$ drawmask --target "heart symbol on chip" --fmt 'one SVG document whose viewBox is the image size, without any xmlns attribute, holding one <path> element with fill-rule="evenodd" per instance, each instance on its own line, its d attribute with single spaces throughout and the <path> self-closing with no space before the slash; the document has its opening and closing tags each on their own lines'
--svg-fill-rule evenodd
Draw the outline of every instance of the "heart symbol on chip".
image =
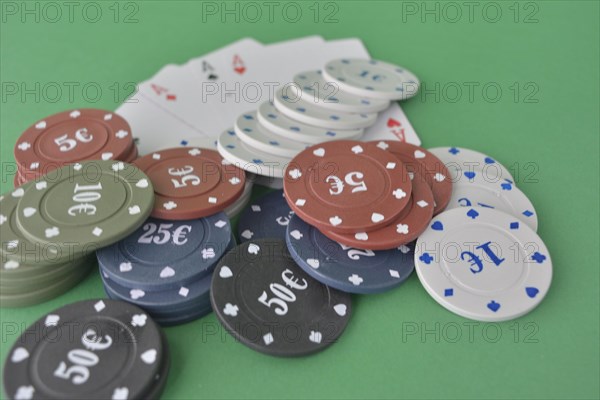
<svg viewBox="0 0 600 400">
<path fill-rule="evenodd" d="M 23 216 L 27 218 L 30 217 L 36 213 L 38 211 L 34 208 L 30 207 L 26 207 L 23 211 Z"/>
<path fill-rule="evenodd" d="M 120 388 L 115 388 L 115 389 L 112 395 L 111 400 L 127 400 L 129 397 L 129 392 L 128 388 L 124 387 L 118 387 Z"/>
<path fill-rule="evenodd" d="M 381 214 L 377 213 L 373 213 L 371 217 L 371 221 L 374 223 L 377 223 L 382 221 L 383 219 L 384 221 L 384 216 Z"/>
<path fill-rule="evenodd" d="M 446 176 L 438 172 L 434 176 L 434 180 L 438 181 L 436 182 L 441 182 L 445 180 Z"/>
<path fill-rule="evenodd" d="M 322 339 L 322 333 L 317 331 L 311 331 L 309 336 L 309 340 L 314 343 L 318 343 L 317 344 L 321 343 Z"/>
<path fill-rule="evenodd" d="M 292 230 L 294 231 L 290 232 L 290 236 L 297 240 L 301 239 L 303 236 L 303 234 L 298 230 Z"/>
<path fill-rule="evenodd" d="M 19 262 L 12 260 L 8 260 L 4 265 L 4 269 L 8 270 L 12 270 L 17 268 L 20 266 Z"/>
<path fill-rule="evenodd" d="M 432 229 L 437 231 L 441 231 L 445 228 L 443 228 L 443 224 L 439 221 L 435 221 L 431 226 Z"/>
<path fill-rule="evenodd" d="M 131 299 L 136 300 L 145 296 L 145 292 L 143 290 L 137 289 L 133 289 L 130 291 L 130 295 Z"/>
<path fill-rule="evenodd" d="M 318 269 L 320 267 L 320 263 L 318 259 L 307 259 L 306 261 L 308 265 L 314 269 Z"/>
<path fill-rule="evenodd" d="M 128 272 L 132 270 L 132 264 L 129 262 L 121 262 L 119 266 L 119 271 L 122 272 Z"/>
<path fill-rule="evenodd" d="M 60 233 L 59 228 L 57 227 L 51 227 L 53 228 L 49 228 L 45 229 L 45 234 L 46 238 L 50 238 L 58 236 Z"/>
<path fill-rule="evenodd" d="M 359 145 L 356 145 L 352 147 L 351 151 L 356 154 L 359 154 L 363 152 L 363 148 Z"/>
<path fill-rule="evenodd" d="M 113 153 L 109 152 L 105 152 L 107 153 L 102 153 L 101 158 L 105 161 L 109 160 L 113 158 Z"/>
<path fill-rule="evenodd" d="M 329 221 L 332 226 L 337 226 L 343 222 L 342 219 L 338 216 L 334 216 L 330 218 Z"/>
<path fill-rule="evenodd" d="M 41 182 L 37 182 L 35 186 L 37 190 L 43 190 L 47 188 L 47 182 L 45 181 L 39 181 Z"/>
<path fill-rule="evenodd" d="M 23 188 L 19 188 L 12 192 L 12 197 L 17 198 L 22 197 L 24 194 L 24 190 Z"/>
<path fill-rule="evenodd" d="M 147 188 L 149 184 L 147 179 L 141 179 L 136 183 L 136 187 L 141 188 Z"/>
<path fill-rule="evenodd" d="M 414 155 L 415 158 L 418 159 L 424 158 L 426 155 L 425 153 L 419 150 L 415 150 Z"/>
<path fill-rule="evenodd" d="M 335 312 L 340 316 L 345 316 L 347 312 L 347 306 L 344 304 L 338 304 L 334 306 L 334 308 Z"/>
<path fill-rule="evenodd" d="M 42 122 L 38 122 L 35 126 L 36 129 L 42 129 L 46 128 L 47 124 L 46 125 L 46 121 L 40 121 Z"/>
<path fill-rule="evenodd" d="M 141 355 L 141 359 L 147 364 L 152 364 L 156 361 L 157 355 L 157 351 L 154 349 L 150 349 L 145 352 Z"/>
<path fill-rule="evenodd" d="M 78 171 L 82 169 L 82 165 L 79 163 L 77 163 L 73 165 L 73 169 L 76 171 Z"/>
<path fill-rule="evenodd" d="M 536 297 L 540 290 L 534 287 L 526 287 L 526 293 L 528 296 L 528 297 L 532 298 Z"/>
<path fill-rule="evenodd" d="M 464 176 L 468 178 L 470 180 L 472 180 L 476 175 L 476 173 L 472 171 L 466 171 L 465 173 L 464 171 Z"/>
<path fill-rule="evenodd" d="M 161 270 L 159 277 L 160 275 L 160 278 L 169 278 L 175 276 L 175 270 L 172 268 L 168 266 Z"/>
<path fill-rule="evenodd" d="M 253 237 L 254 233 L 251 231 L 247 229 L 241 233 L 241 235 L 242 237 L 249 240 L 250 239 Z"/>
<path fill-rule="evenodd" d="M 289 176 L 293 179 L 297 179 L 301 177 L 302 176 L 302 172 L 299 169 L 295 168 L 297 169 L 290 170 L 288 173 Z"/>
<path fill-rule="evenodd" d="M 128 210 L 130 215 L 135 215 L 140 213 L 141 211 L 140 207 L 136 205 L 135 206 L 129 207 Z"/>
<path fill-rule="evenodd" d="M 355 237 L 355 239 L 359 240 L 364 241 L 368 240 L 368 234 L 364 232 L 359 232 L 354 235 Z"/>
<path fill-rule="evenodd" d="M 28 358 L 29 357 L 29 353 L 26 349 L 22 347 L 17 347 L 19 348 L 16 348 L 11 357 L 11 361 L 14 363 L 18 363 Z"/>
<path fill-rule="evenodd" d="M 313 154 L 318 157 L 323 157 L 325 154 L 325 149 L 321 148 L 320 148 L 313 150 Z"/>
<path fill-rule="evenodd" d="M 231 270 L 228 266 L 222 266 L 219 272 L 219 276 L 222 278 L 229 278 L 233 276 L 233 274 Z"/>
<path fill-rule="evenodd" d="M 259 253 L 261 247 L 256 244 L 252 243 L 248 246 L 248 253 L 253 254 L 255 255 Z"/>
</svg>

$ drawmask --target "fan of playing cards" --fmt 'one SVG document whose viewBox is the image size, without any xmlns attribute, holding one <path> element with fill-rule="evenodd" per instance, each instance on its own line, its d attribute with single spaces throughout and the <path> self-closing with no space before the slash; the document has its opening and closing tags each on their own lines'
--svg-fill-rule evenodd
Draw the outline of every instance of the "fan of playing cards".
<svg viewBox="0 0 600 400">
<path fill-rule="evenodd" d="M 373 75 L 368 67 L 373 63 L 363 43 L 358 38 L 327 41 L 317 35 L 268 45 L 249 38 L 242 39 L 204 56 L 193 59 L 183 65 L 167 64 L 152 78 L 138 85 L 138 90 L 116 111 L 131 124 L 141 155 L 168 148 L 186 146 L 217 148 L 225 159 L 257 175 L 255 179 L 267 179 L 267 186 L 278 187 L 286 164 L 300 151 L 312 144 L 338 139 L 371 140 L 398 140 L 420 145 L 420 140 L 396 100 L 403 100 L 417 93 L 419 80 L 410 72 L 382 62 L 378 63 L 375 70 L 390 73 Z M 371 73 L 364 82 L 353 82 L 352 77 Z M 384 88 L 391 88 L 392 92 L 386 94 Z"/>
</svg>

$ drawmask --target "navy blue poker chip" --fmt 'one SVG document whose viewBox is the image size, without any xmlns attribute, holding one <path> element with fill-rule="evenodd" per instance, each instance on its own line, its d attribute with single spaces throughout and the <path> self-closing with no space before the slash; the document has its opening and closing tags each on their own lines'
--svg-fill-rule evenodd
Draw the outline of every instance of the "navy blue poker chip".
<svg viewBox="0 0 600 400">
<path fill-rule="evenodd" d="M 283 190 L 276 190 L 261 197 L 251 203 L 243 212 L 240 216 L 238 224 L 238 236 L 240 243 L 250 240 L 255 240 L 265 238 L 275 238 L 284 240 L 286 232 L 286 228 L 293 214 L 285 199 Z"/>
<path fill-rule="evenodd" d="M 131 235 L 115 244 L 97 251 L 97 257 L 101 268 L 112 281 L 122 286 L 144 290 L 161 290 L 176 289 L 181 286 L 199 279 L 210 274 L 216 263 L 222 256 L 229 246 L 231 235 L 230 221 L 224 213 L 219 213 L 204 218 L 189 220 L 172 221 L 150 218 Z"/>
<path fill-rule="evenodd" d="M 381 251 L 363 250 L 345 246 L 330 239 L 325 236 L 315 228 L 294 215 L 287 228 L 286 241 L 290 253 L 298 265 L 308 274 L 322 283 L 333 288 L 350 293 L 367 294 L 380 293 L 393 289 L 401 284 L 410 276 L 414 269 L 414 242 L 394 249 Z"/>
</svg>

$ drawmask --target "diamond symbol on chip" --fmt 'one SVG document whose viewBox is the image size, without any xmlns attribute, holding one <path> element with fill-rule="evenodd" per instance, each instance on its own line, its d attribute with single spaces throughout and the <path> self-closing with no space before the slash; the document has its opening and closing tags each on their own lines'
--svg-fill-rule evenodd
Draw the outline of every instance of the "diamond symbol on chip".
<svg viewBox="0 0 600 400">
<path fill-rule="evenodd" d="M 214 224 L 217 228 L 222 228 L 227 225 L 227 221 L 222 220 L 220 220 L 218 221 Z"/>
<path fill-rule="evenodd" d="M 193 148 L 188 151 L 189 154 L 193 156 L 196 156 L 201 154 L 201 150 L 197 148 Z"/>
<path fill-rule="evenodd" d="M 407 195 L 405 191 L 399 188 L 396 188 L 392 193 L 396 199 L 401 199 L 405 197 Z"/>
<path fill-rule="evenodd" d="M 129 134 L 127 131 L 123 130 L 120 130 L 115 133 L 115 136 L 120 139 L 126 138 Z"/>
<path fill-rule="evenodd" d="M 112 120 L 113 116 L 113 114 L 109 113 L 110 114 L 105 114 L 103 118 L 106 121 Z"/>
<path fill-rule="evenodd" d="M 206 248 L 202 250 L 202 258 L 206 260 L 207 259 L 211 259 L 215 257 L 216 255 L 214 248 Z"/>
<path fill-rule="evenodd" d="M 410 248 L 409 247 L 405 245 L 402 245 L 398 248 L 403 254 L 407 254 L 410 250 Z"/>
<path fill-rule="evenodd" d="M 223 311 L 225 315 L 230 315 L 228 316 L 236 317 L 238 313 L 239 309 L 237 305 L 232 305 L 231 303 L 227 303 L 224 308 Z"/>
<path fill-rule="evenodd" d="M 171 210 L 175 209 L 177 206 L 177 204 L 175 202 L 171 201 L 164 203 L 163 206 L 165 209 L 170 211 Z"/>
<path fill-rule="evenodd" d="M 112 395 L 111 400 L 127 400 L 129 396 L 129 392 L 128 388 L 124 387 L 119 387 L 114 390 Z"/>
<path fill-rule="evenodd" d="M 0 215 L 0 225 L 4 224 L 7 220 L 7 217 L 1 214 Z"/>
<path fill-rule="evenodd" d="M 189 289 L 185 287 L 181 287 L 178 293 L 179 293 L 179 295 L 183 297 L 187 297 L 189 293 Z"/>
<path fill-rule="evenodd" d="M 304 199 L 298 199 L 297 201 L 296 199 L 295 205 L 301 207 L 305 205 L 306 204 L 306 200 Z"/>
<path fill-rule="evenodd" d="M 274 338 L 272 334 L 272 333 L 269 332 L 263 336 L 263 343 L 264 341 L 265 345 L 269 345 L 274 342 Z"/>
<path fill-rule="evenodd" d="M 94 309 L 98 312 L 99 312 L 105 309 L 106 307 L 105 303 L 101 300 L 94 304 Z"/>
<path fill-rule="evenodd" d="M 46 121 L 41 121 L 39 122 L 35 125 L 36 130 L 37 129 L 42 129 L 46 128 L 47 124 L 46 125 Z"/>
<path fill-rule="evenodd" d="M 426 207 L 430 204 L 424 200 L 419 200 L 417 203 L 418 206 L 422 208 L 425 207 Z"/>
<path fill-rule="evenodd" d="M 400 275 L 398 271 L 396 270 L 394 270 L 390 269 L 389 272 L 391 277 L 396 278 L 400 278 Z"/>
<path fill-rule="evenodd" d="M 46 327 L 55 326 L 57 326 L 59 321 L 60 321 L 60 316 L 55 314 L 48 314 L 46 318 L 44 323 Z"/>
<path fill-rule="evenodd" d="M 16 147 L 20 150 L 24 151 L 28 150 L 31 146 L 30 143 L 26 142 L 22 142 Z"/>
<path fill-rule="evenodd" d="M 103 232 L 103 228 L 102 230 L 100 227 L 96 227 L 92 230 L 92 234 L 97 237 L 101 236 Z"/>
<path fill-rule="evenodd" d="M 386 169 L 390 169 L 389 170 L 395 169 L 397 164 L 394 162 L 388 162 L 386 165 Z"/>
<path fill-rule="evenodd" d="M 153 153 L 152 158 L 155 160 L 159 160 L 161 159 L 161 155 L 157 153 Z"/>
</svg>

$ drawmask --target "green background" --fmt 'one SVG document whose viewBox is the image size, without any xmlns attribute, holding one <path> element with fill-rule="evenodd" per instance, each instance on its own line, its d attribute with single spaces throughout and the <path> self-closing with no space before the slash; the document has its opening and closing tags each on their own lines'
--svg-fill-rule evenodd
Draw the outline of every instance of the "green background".
<svg viewBox="0 0 600 400">
<path fill-rule="evenodd" d="M 342 339 L 324 353 L 301 359 L 279 359 L 261 355 L 236 342 L 220 329 L 213 315 L 183 326 L 166 329 L 173 357 L 173 366 L 164 398 L 320 398 L 599 398 L 599 390 L 599 96 L 599 3 L 595 1 L 476 2 L 472 19 L 461 4 L 462 17 L 456 18 L 456 9 L 439 2 L 345 1 L 318 4 L 321 13 L 314 22 L 314 2 L 296 2 L 304 14 L 298 22 L 287 22 L 278 11 L 271 22 L 266 15 L 257 23 L 209 16 L 203 21 L 202 3 L 189 1 L 137 1 L 136 23 L 124 23 L 125 14 L 135 9 L 122 2 L 117 23 L 113 22 L 112 2 L 98 2 L 104 14 L 99 23 L 86 22 L 77 11 L 71 23 L 66 16 L 56 23 L 4 14 L 0 31 L 1 81 L 32 84 L 54 82 L 96 82 L 105 90 L 98 102 L 89 103 L 78 89 L 70 100 L 65 91 L 55 103 L 51 93 L 38 99 L 3 93 L 0 116 L 2 191 L 12 189 L 13 145 L 22 130 L 41 117 L 66 109 L 86 106 L 115 109 L 126 93 L 108 88 L 147 79 L 167 63 L 181 63 L 248 35 L 266 43 L 317 34 L 327 39 L 360 37 L 373 57 L 406 66 L 419 76 L 428 92 L 401 104 L 426 147 L 449 145 L 469 147 L 491 155 L 516 171 L 517 184 L 532 200 L 540 218 L 539 233 L 551 251 L 555 277 L 546 299 L 535 311 L 515 321 L 496 324 L 474 323 L 450 313 L 429 297 L 414 274 L 401 288 L 387 294 L 354 297 L 354 315 Z M 12 330 L 22 328 L 50 310 L 80 299 L 105 296 L 96 272 L 77 287 L 54 301 L 23 309 L 2 309 L 1 357 L 3 361 L 16 338 Z M 439 16 L 419 13 L 425 9 L 440 9 Z M 334 10 L 334 22 L 324 23 L 325 16 Z M 477 85 L 471 99 L 466 85 Z M 500 87 L 503 93 L 497 97 L 492 87 Z M 502 14 L 496 23 L 495 11 L 499 8 Z M 405 12 L 417 7 L 416 16 Z"/>
</svg>

